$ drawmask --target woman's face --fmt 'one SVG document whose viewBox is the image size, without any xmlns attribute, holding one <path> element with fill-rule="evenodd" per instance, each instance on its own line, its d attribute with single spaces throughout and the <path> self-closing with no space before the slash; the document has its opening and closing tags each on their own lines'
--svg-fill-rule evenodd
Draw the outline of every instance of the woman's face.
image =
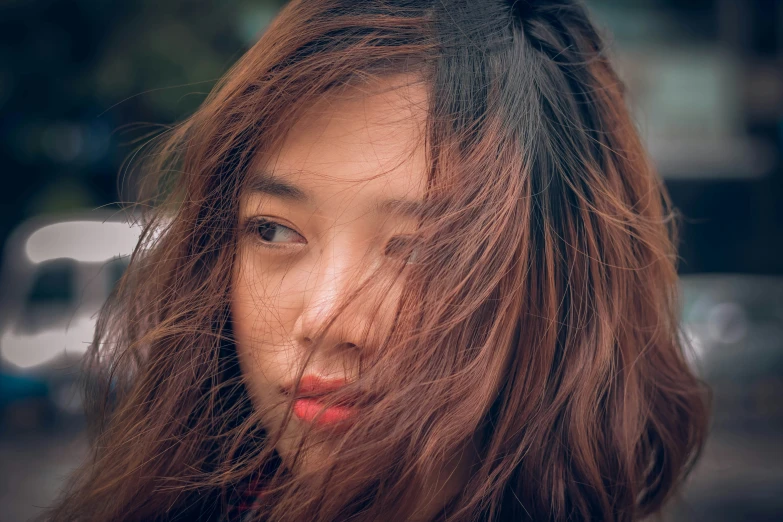
<svg viewBox="0 0 783 522">
<path fill-rule="evenodd" d="M 399 282 L 368 277 L 383 261 L 406 262 L 395 254 L 416 229 L 418 210 L 428 178 L 423 141 L 427 99 L 424 86 L 402 75 L 325 97 L 306 111 L 290 131 L 278 152 L 258 164 L 254 180 L 240 201 L 240 249 L 232 284 L 232 317 L 241 367 L 255 407 L 261 412 L 265 428 L 274 434 L 281 426 L 287 410 L 290 388 L 309 356 L 301 387 L 317 396 L 355 377 L 362 352 L 373 348 L 364 340 L 381 334 L 389 325 L 399 298 Z M 303 432 L 314 422 L 317 431 L 351 417 L 351 408 L 337 407 L 321 412 L 316 396 L 299 400 L 276 448 L 284 460 L 291 457 Z M 346 303 L 345 298 L 364 280 L 376 285 Z M 347 306 L 324 333 L 324 326 L 341 305 Z"/>
</svg>

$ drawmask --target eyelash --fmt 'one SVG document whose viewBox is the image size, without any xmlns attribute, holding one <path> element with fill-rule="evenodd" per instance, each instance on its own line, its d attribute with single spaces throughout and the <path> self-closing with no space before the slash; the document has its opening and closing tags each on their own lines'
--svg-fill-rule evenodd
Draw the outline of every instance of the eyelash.
<svg viewBox="0 0 783 522">
<path fill-rule="evenodd" d="M 258 218 L 248 221 L 247 230 L 266 248 L 291 248 L 291 243 L 276 243 L 262 238 L 261 228 L 273 226 L 283 228 L 300 237 L 303 241 L 299 244 L 307 244 L 306 240 L 302 235 L 292 228 L 272 220 L 265 218 Z M 384 247 L 383 251 L 384 255 L 391 257 L 396 257 L 409 251 L 407 262 L 412 264 L 416 259 L 416 244 L 418 240 L 414 235 L 398 235 L 390 238 Z"/>
<path fill-rule="evenodd" d="M 262 227 L 279 227 L 286 230 L 302 239 L 302 241 L 297 243 L 303 244 L 307 243 L 306 239 L 300 234 L 292 228 L 272 220 L 264 218 L 257 218 L 249 221 L 247 225 L 247 230 L 263 244 L 266 248 L 290 248 L 291 243 L 276 243 L 262 238 L 263 232 L 261 231 Z M 266 228 L 265 231 L 270 229 Z"/>
<path fill-rule="evenodd" d="M 398 235 L 390 238 L 387 242 L 384 248 L 384 255 L 392 257 L 399 257 L 404 254 L 408 254 L 405 258 L 406 263 L 411 264 L 417 262 L 417 252 L 418 254 L 417 245 L 419 239 L 413 235 Z"/>
</svg>

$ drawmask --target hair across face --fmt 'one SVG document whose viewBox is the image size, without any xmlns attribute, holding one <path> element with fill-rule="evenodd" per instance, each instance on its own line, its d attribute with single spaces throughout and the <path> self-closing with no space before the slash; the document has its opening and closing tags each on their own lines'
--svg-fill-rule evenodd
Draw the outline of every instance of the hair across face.
<svg viewBox="0 0 783 522">
<path fill-rule="evenodd" d="M 240 362 L 258 409 L 269 410 L 264 425 L 282 425 L 287 411 L 287 390 L 302 372 L 322 380 L 356 380 L 361 357 L 367 349 L 369 329 L 388 329 L 396 311 L 400 282 L 382 281 L 377 267 L 385 261 L 399 259 L 401 265 L 408 261 L 401 250 L 416 237 L 418 219 L 415 209 L 422 204 L 427 178 L 423 136 L 426 120 L 426 91 L 422 85 L 410 84 L 411 79 L 394 77 L 396 84 L 387 79 L 365 88 L 327 96 L 305 111 L 287 134 L 281 147 L 259 164 L 254 178 L 240 200 L 238 221 L 241 234 L 232 285 L 232 321 Z M 374 288 L 351 296 L 364 280 Z M 334 317 L 347 297 L 353 297 L 339 316 Z"/>
<path fill-rule="evenodd" d="M 452 520 L 635 520 L 659 510 L 688 472 L 705 438 L 706 410 L 703 387 L 685 363 L 678 327 L 672 220 L 663 189 L 641 145 L 601 39 L 580 2 L 571 1 L 318 0 L 290 2 L 259 42 L 230 71 L 197 113 L 167 136 L 154 157 L 154 189 L 167 189 L 117 293 L 103 310 L 88 364 L 105 385 L 105 395 L 92 394 L 103 415 L 91 464 L 82 470 L 54 514 L 56 519 L 151 520 L 178 513 L 221 511 L 238 484 L 257 483 L 263 491 L 249 517 L 269 521 L 427 520 L 442 512 Z"/>
</svg>

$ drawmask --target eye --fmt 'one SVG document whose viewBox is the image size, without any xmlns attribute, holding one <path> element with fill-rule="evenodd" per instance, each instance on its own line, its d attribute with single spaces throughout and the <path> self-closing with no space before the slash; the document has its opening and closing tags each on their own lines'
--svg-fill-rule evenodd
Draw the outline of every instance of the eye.
<svg viewBox="0 0 783 522">
<path fill-rule="evenodd" d="M 411 235 L 400 235 L 391 237 L 384 248 L 384 255 L 391 257 L 402 259 L 407 263 L 413 263 L 417 262 L 419 255 L 419 237 Z"/>
<path fill-rule="evenodd" d="M 250 223 L 251 230 L 262 242 L 273 244 L 277 244 L 306 243 L 305 238 L 294 230 L 279 223 L 265 219 L 259 219 Z"/>
</svg>

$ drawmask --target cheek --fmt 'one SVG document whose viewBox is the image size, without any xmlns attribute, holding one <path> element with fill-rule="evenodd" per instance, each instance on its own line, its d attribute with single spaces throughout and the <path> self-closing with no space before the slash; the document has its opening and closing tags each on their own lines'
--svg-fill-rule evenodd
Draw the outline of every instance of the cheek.
<svg viewBox="0 0 783 522">
<path fill-rule="evenodd" d="M 287 279 L 259 268 L 250 255 L 242 255 L 240 264 L 234 274 L 232 285 L 232 317 L 238 339 L 241 344 L 255 346 L 279 343 L 296 319 L 296 307 L 292 297 L 292 289 L 286 287 L 291 283 Z"/>
<path fill-rule="evenodd" d="M 296 362 L 290 335 L 299 313 L 295 300 L 296 290 L 295 283 L 283 274 L 263 269 L 263 265 L 249 253 L 240 252 L 239 261 L 232 278 L 231 312 L 237 351 L 242 372 L 255 402 L 267 400 L 287 378 Z"/>
</svg>

